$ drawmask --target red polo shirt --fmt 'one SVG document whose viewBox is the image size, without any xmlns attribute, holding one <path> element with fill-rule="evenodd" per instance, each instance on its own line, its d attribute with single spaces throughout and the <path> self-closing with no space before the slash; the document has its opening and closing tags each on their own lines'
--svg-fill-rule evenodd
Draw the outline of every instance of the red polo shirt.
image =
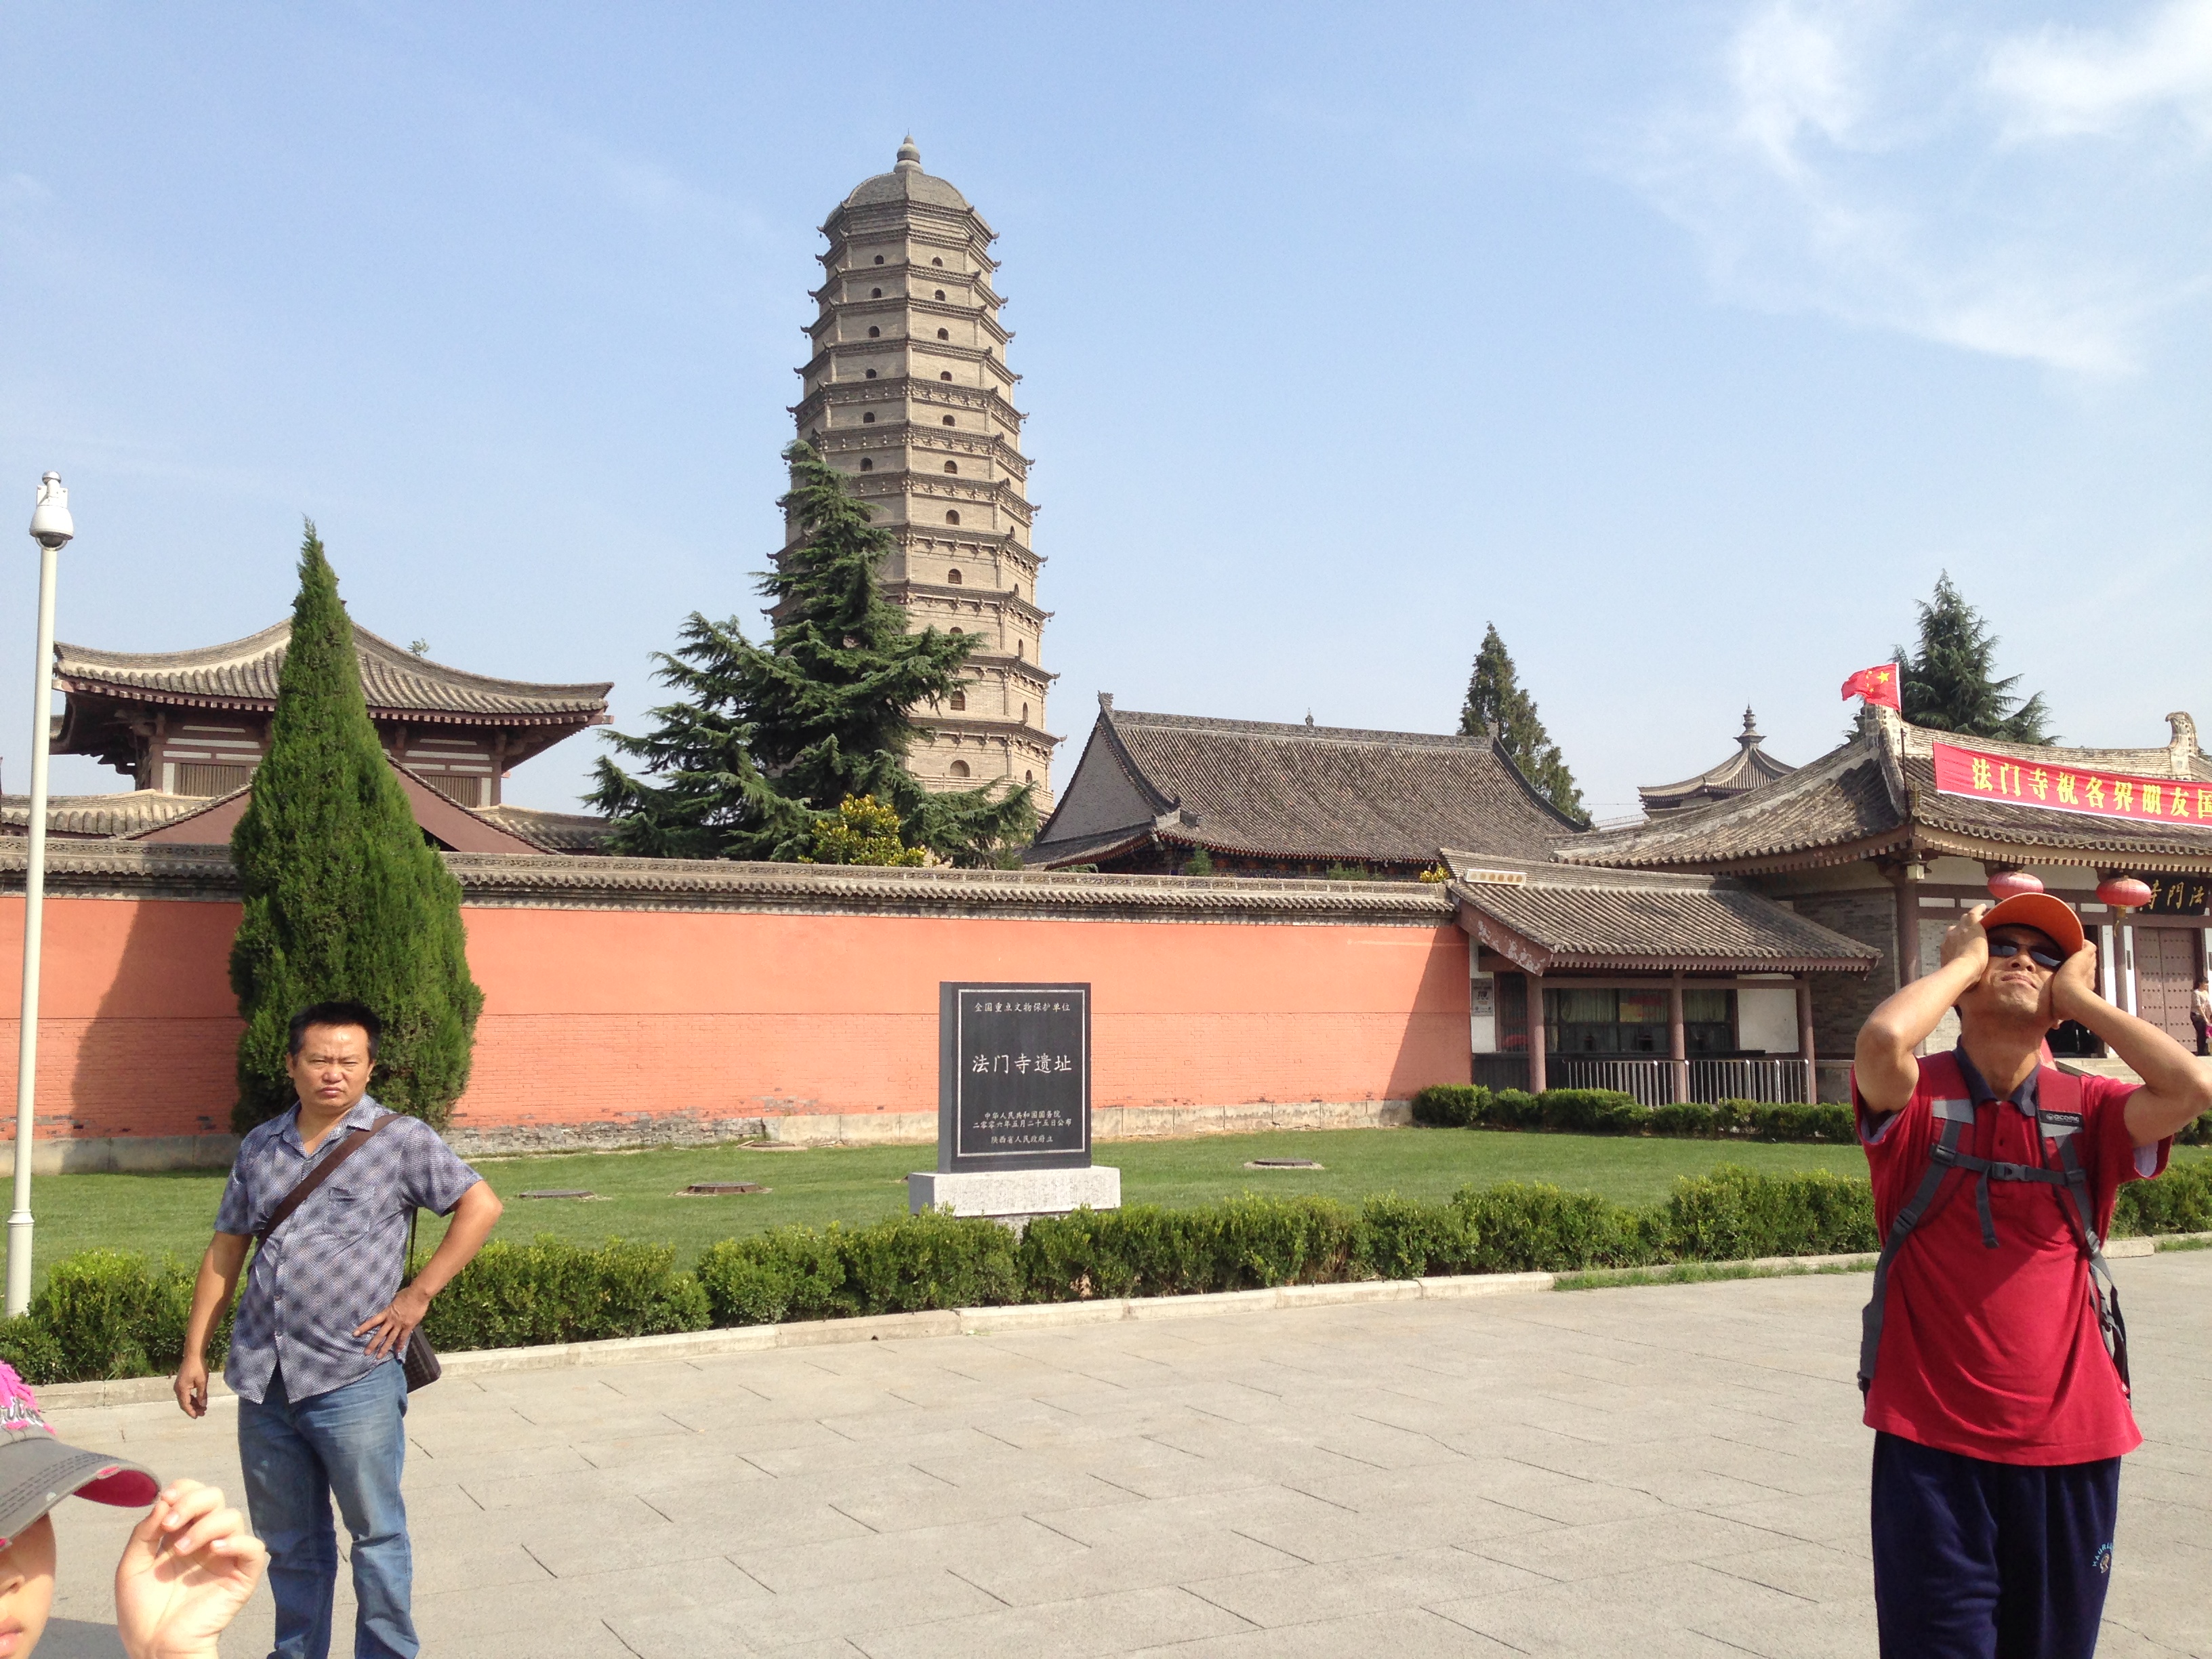
<svg viewBox="0 0 2212 1659">
<path fill-rule="evenodd" d="M 1991 1462 L 2027 1465 L 2064 1465 L 2123 1455 L 2142 1443 L 2124 1386 L 2103 1344 L 2088 1274 L 2063 1188 L 2031 1182 L 1991 1181 L 1989 1194 L 1999 1247 L 1984 1246 L 1970 1173 L 1959 1172 L 1901 1249 L 1890 1269 L 1881 1348 L 1863 1419 L 1869 1425 L 1922 1444 Z M 1940 1097 L 1977 1102 L 1976 1123 L 1960 1149 L 1984 1158 L 2062 1169 L 2057 1144 L 2038 1133 L 2034 1115 L 2039 1093 L 2051 1109 L 2075 1109 L 2066 1096 L 2077 1091 L 2084 1125 L 2073 1139 L 2093 1194 L 2100 1240 L 2106 1235 L 2119 1184 L 2163 1172 L 2172 1141 L 2137 1150 L 2124 1124 L 2124 1102 L 2136 1086 L 2099 1077 L 2070 1078 L 2039 1067 L 2007 1101 L 1996 1101 L 1961 1050 L 1921 1059 L 1919 1082 L 1907 1106 L 1885 1118 L 1856 1105 L 1882 1237 L 1917 1188 L 1942 1128 L 1930 1103 Z"/>
</svg>

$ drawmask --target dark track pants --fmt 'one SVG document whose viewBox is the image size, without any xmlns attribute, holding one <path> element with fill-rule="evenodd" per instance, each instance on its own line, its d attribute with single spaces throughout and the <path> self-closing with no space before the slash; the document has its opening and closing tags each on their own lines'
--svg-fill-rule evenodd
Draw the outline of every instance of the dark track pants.
<svg viewBox="0 0 2212 1659">
<path fill-rule="evenodd" d="M 1887 1433 L 1878 1433 L 1872 1469 L 1872 1537 L 1881 1651 L 1885 1659 L 2088 1659 L 2094 1653 L 2111 1571 L 2121 1459 L 2047 1468 L 2002 1464 L 1929 1448 Z"/>
</svg>

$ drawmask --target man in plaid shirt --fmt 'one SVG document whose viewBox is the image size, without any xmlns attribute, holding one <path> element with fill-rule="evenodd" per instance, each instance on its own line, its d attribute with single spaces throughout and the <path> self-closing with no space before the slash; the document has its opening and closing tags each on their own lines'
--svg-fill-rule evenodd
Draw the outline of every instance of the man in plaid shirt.
<svg viewBox="0 0 2212 1659">
<path fill-rule="evenodd" d="M 434 1297 L 474 1256 L 501 1212 L 492 1190 L 421 1121 L 398 1117 L 359 1146 L 258 1249 L 236 1319 L 225 1377 L 240 1399 L 240 1447 L 251 1519 L 270 1549 L 269 1580 L 276 1604 L 275 1659 L 327 1659 L 337 1562 L 329 1500 L 334 1495 L 351 1538 L 358 1659 L 406 1659 L 420 1650 L 411 1617 L 411 1554 L 401 1492 L 407 1389 L 400 1355 Z M 375 1013 L 358 1003 L 328 1002 L 303 1010 L 290 1024 L 289 1070 L 299 1094 L 295 1106 L 243 1138 L 199 1273 L 176 1391 L 183 1409 L 196 1419 L 206 1412 L 205 1341 L 235 1289 L 249 1245 L 293 1188 L 351 1138 L 388 1115 L 366 1094 L 381 1029 Z M 410 1285 L 401 1287 L 409 1227 L 417 1206 L 454 1217 L 444 1240 Z"/>
</svg>

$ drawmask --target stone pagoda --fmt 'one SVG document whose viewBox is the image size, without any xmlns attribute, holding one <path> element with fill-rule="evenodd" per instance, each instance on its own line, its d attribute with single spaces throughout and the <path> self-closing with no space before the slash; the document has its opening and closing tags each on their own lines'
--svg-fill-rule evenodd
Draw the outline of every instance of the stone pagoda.
<svg viewBox="0 0 2212 1659">
<path fill-rule="evenodd" d="M 1028 462 L 1018 446 L 1023 416 L 1009 400 L 1016 380 L 1002 355 L 1012 334 L 1000 325 L 989 248 L 996 234 L 953 185 L 923 172 L 911 137 L 897 150 L 896 168 L 857 185 L 821 227 L 829 241 L 809 361 L 801 369 L 803 399 L 792 409 L 799 434 L 842 472 L 896 544 L 884 569 L 885 598 L 908 610 L 911 626 L 981 635 L 962 691 L 916 712 L 935 735 L 916 744 L 908 763 L 927 787 L 959 790 L 1000 780 L 1035 785 L 1041 813 L 1052 805 L 1048 769 L 1056 739 L 1046 729 L 1046 697 L 1054 678 L 1039 665 L 1041 632 L 1049 615 L 1036 601 L 1040 557 L 1030 547 L 1034 508 L 1024 495 Z M 787 525 L 787 552 L 797 543 L 796 522 Z"/>
</svg>

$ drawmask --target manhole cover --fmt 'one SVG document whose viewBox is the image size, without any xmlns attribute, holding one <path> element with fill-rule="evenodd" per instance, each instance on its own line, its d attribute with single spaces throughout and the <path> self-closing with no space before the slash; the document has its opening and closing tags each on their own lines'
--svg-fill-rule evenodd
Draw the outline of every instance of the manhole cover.
<svg viewBox="0 0 2212 1659">
<path fill-rule="evenodd" d="M 692 1183 L 687 1186 L 679 1195 L 720 1196 L 763 1193 L 770 1190 L 759 1183 L 743 1182 L 709 1182 Z"/>
<path fill-rule="evenodd" d="M 540 1189 L 520 1192 L 517 1196 L 526 1200 L 589 1200 L 597 1196 L 592 1189 Z"/>
<path fill-rule="evenodd" d="M 1284 1158 L 1263 1158 L 1248 1161 L 1243 1167 L 1253 1170 L 1320 1170 L 1325 1167 L 1318 1162 L 1310 1159 Z"/>
</svg>

